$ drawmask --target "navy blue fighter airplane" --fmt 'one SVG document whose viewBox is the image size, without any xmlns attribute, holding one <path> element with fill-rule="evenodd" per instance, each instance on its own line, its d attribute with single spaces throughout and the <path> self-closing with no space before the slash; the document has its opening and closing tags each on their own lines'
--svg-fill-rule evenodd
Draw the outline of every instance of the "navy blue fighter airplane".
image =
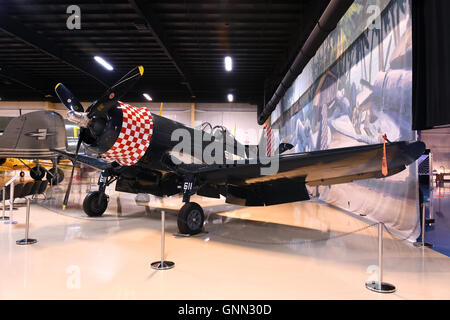
<svg viewBox="0 0 450 320">
<path fill-rule="evenodd" d="M 227 203 L 249 206 L 260 206 L 307 200 L 309 196 L 306 186 L 328 185 L 351 182 L 355 180 L 386 177 L 382 172 L 383 144 L 360 146 L 292 154 L 282 154 L 293 146 L 280 143 L 278 158 L 278 171 L 265 176 L 260 171 L 270 165 L 261 161 L 258 153 L 250 152 L 255 146 L 243 146 L 233 139 L 232 158 L 240 160 L 206 163 L 200 159 L 191 163 L 174 161 L 173 148 L 181 141 L 172 138 L 175 130 L 182 129 L 192 137 L 200 135 L 200 144 L 194 138 L 190 142 L 194 159 L 212 143 L 228 145 L 226 137 L 231 135 L 224 130 L 219 135 L 192 128 L 149 112 L 148 108 L 137 108 L 118 101 L 144 74 L 143 66 L 131 70 L 84 111 L 83 106 L 64 85 L 58 84 L 54 90 L 68 110 L 68 118 L 82 127 L 75 154 L 59 150 L 53 150 L 72 161 L 83 163 L 101 171 L 98 183 L 99 189 L 87 195 L 83 203 L 84 212 L 90 216 L 101 216 L 106 210 L 109 198 L 105 193 L 105 187 L 116 181 L 116 191 L 134 193 L 147 193 L 159 196 L 183 195 L 184 204 L 178 215 L 178 228 L 181 233 L 198 234 L 203 228 L 204 214 L 200 205 L 189 200 L 192 194 L 216 198 L 225 197 Z M 386 144 L 388 176 L 393 175 L 403 170 L 425 151 L 425 143 L 400 141 Z M 90 151 L 100 155 L 96 158 L 79 154 L 81 144 Z M 73 170 L 64 200 L 63 209 L 67 205 L 73 174 Z M 236 151 L 244 149 L 244 153 Z"/>
</svg>

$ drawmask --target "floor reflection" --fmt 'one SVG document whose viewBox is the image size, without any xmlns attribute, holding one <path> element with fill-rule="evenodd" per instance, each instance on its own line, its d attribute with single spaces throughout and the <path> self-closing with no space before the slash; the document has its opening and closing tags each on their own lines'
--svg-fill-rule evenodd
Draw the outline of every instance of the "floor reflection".
<svg viewBox="0 0 450 320">
<path fill-rule="evenodd" d="M 0 225 L 0 268 L 3 274 L 0 298 L 62 298 L 103 299 L 123 297 L 156 299 L 215 298 L 225 299 L 360 298 L 375 298 L 374 294 L 365 289 L 364 284 L 372 275 L 368 272 L 377 264 L 377 229 L 366 222 L 320 202 L 308 201 L 265 207 L 243 207 L 225 204 L 223 200 L 211 199 L 195 196 L 191 199 L 203 206 L 206 216 L 205 232 L 191 237 L 178 237 L 177 214 L 182 204 L 181 197 L 158 198 L 154 197 L 139 197 L 136 203 L 136 195 L 115 192 L 113 186 L 106 190 L 110 197 L 109 208 L 103 217 L 89 219 L 82 210 L 82 201 L 89 191 L 96 190 L 97 173 L 77 173 L 67 211 L 62 210 L 62 203 L 70 172 L 66 171 L 66 180 L 60 185 L 54 186 L 47 191 L 47 200 L 40 199 L 32 204 L 30 234 L 40 242 L 26 248 L 15 245 L 16 240 L 24 237 L 25 208 L 19 207 L 13 215 L 20 222 L 14 226 Z M 416 248 L 411 244 L 386 233 L 384 244 L 384 264 L 387 280 L 398 287 L 398 295 L 383 296 L 383 298 L 448 298 L 450 259 L 431 250 Z M 160 257 L 161 225 L 161 213 L 166 211 L 166 258 L 177 263 L 171 271 L 154 273 L 148 264 Z M 66 284 L 73 270 L 78 270 L 81 276 L 80 289 L 74 290 Z"/>
<path fill-rule="evenodd" d="M 195 236 L 207 241 L 212 240 L 247 244 L 251 246 L 262 245 L 287 246 L 293 248 L 302 245 L 314 243 L 320 246 L 325 245 L 327 240 L 342 236 L 348 233 L 359 231 L 369 226 L 363 223 L 358 223 L 352 228 L 343 229 L 337 225 L 332 227 L 324 214 L 320 212 L 318 203 L 309 205 L 307 214 L 295 206 L 290 205 L 282 206 L 273 206 L 268 208 L 242 207 L 224 203 L 223 199 L 219 200 L 193 196 L 192 201 L 197 202 L 204 208 L 205 216 L 205 233 Z M 167 197 L 163 198 L 152 196 L 146 197 L 114 191 L 114 185 L 107 187 L 107 193 L 110 197 L 108 208 L 102 217 L 89 217 L 83 212 L 82 205 L 84 198 L 88 192 L 97 190 L 97 183 L 98 172 L 81 172 L 78 168 L 74 177 L 74 181 L 66 210 L 62 210 L 62 204 L 68 183 L 68 179 L 59 185 L 51 187 L 46 192 L 47 199 L 39 201 L 40 205 L 56 213 L 79 219 L 97 221 L 118 221 L 136 218 L 148 218 L 154 220 L 159 220 L 161 211 L 165 210 L 168 223 L 167 230 L 175 234 L 178 232 L 176 225 L 176 216 L 179 209 L 183 204 L 180 196 Z M 154 223 L 155 229 L 159 228 L 158 224 Z M 66 178 L 71 173 L 66 171 Z M 142 202 L 147 198 L 149 202 Z"/>
</svg>

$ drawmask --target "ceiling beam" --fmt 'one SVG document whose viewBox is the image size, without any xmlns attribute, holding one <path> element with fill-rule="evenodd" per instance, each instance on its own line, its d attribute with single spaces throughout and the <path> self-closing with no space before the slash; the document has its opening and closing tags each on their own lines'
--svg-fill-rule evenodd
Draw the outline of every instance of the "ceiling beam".
<svg viewBox="0 0 450 320">
<path fill-rule="evenodd" d="M 20 84 L 28 88 L 45 97 L 49 95 L 52 96 L 54 95 L 53 90 L 54 84 L 49 80 L 42 77 L 38 79 L 34 76 L 29 74 L 24 74 L 23 72 L 9 66 L 2 65 L 0 68 L 0 76 L 7 79 Z"/>
<path fill-rule="evenodd" d="M 162 27 L 157 16 L 151 10 L 148 5 L 144 7 L 143 1 L 139 0 L 129 0 L 129 2 L 136 11 L 146 23 L 147 27 L 154 37 L 156 41 L 161 47 L 164 52 L 173 64 L 182 78 L 184 83 L 188 89 L 191 95 L 191 97 L 195 98 L 195 94 L 191 86 L 191 84 L 179 58 L 175 53 L 171 46 L 170 42 L 167 37 Z"/>
<path fill-rule="evenodd" d="M 13 18 L 9 17 L 7 12 L 0 10 L 0 30 L 1 30 L 23 42 L 61 61 L 83 73 L 96 80 L 108 88 L 109 85 L 107 80 L 105 83 L 105 79 L 111 80 L 99 67 L 93 63 L 87 63 L 78 58 L 77 56 L 65 50 L 57 44 L 27 27 Z"/>
</svg>

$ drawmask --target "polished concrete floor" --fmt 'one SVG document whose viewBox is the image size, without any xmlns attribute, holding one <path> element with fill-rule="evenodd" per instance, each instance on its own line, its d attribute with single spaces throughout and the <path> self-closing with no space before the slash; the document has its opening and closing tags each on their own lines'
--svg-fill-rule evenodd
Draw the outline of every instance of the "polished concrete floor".
<svg viewBox="0 0 450 320">
<path fill-rule="evenodd" d="M 426 225 L 426 234 L 425 241 L 429 243 L 433 244 L 433 249 L 450 257 L 450 182 L 446 181 L 441 188 L 436 188 L 430 193 L 427 189 L 426 196 L 426 202 L 428 200 L 426 217 L 434 219 L 434 223 L 430 225 Z M 429 201 L 433 201 L 432 212 L 431 217 L 429 213 L 430 208 Z"/>
<path fill-rule="evenodd" d="M 177 236 L 176 213 L 181 204 L 179 197 L 161 199 L 151 198 L 149 203 L 136 204 L 134 195 L 110 191 L 110 205 L 104 217 L 90 218 L 82 214 L 81 203 L 87 191 L 95 188 L 95 179 L 77 178 L 67 211 L 61 211 L 61 203 L 65 186 L 56 186 L 47 192 L 48 200 L 39 200 L 32 204 L 30 237 L 38 239 L 38 243 L 27 246 L 16 245 L 16 240 L 24 238 L 25 222 L 25 208 L 21 206 L 12 214 L 19 224 L 0 224 L 0 299 L 275 299 L 450 299 L 450 258 L 428 248 L 416 248 L 409 242 L 384 232 L 384 281 L 394 284 L 398 290 L 392 294 L 378 294 L 365 289 L 365 282 L 376 278 L 377 252 L 377 228 L 366 221 L 325 204 L 314 201 L 255 208 L 226 205 L 222 201 L 196 197 L 191 200 L 202 204 L 207 215 L 206 232 L 192 237 Z M 161 210 L 166 213 L 165 259 L 175 262 L 174 270 L 156 271 L 150 268 L 150 263 L 160 259 Z"/>
</svg>

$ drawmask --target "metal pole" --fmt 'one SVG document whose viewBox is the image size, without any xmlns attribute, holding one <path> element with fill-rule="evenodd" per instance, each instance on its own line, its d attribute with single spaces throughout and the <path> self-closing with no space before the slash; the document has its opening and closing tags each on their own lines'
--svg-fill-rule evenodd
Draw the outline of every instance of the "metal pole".
<svg viewBox="0 0 450 320">
<path fill-rule="evenodd" d="M 379 288 L 381 291 L 381 286 L 383 279 L 383 227 L 384 227 L 383 223 L 379 223 L 378 226 L 378 254 L 379 274 Z"/>
<path fill-rule="evenodd" d="M 434 189 L 429 191 L 429 216 L 428 223 L 433 223 L 435 222 L 434 217 Z"/>
<path fill-rule="evenodd" d="M 29 223 L 30 207 L 30 203 L 29 199 L 26 199 L 27 203 L 26 210 L 26 224 L 25 235 L 25 239 L 28 240 L 29 230 Z"/>
<path fill-rule="evenodd" d="M 29 230 L 30 210 L 30 199 L 28 198 L 26 198 L 26 220 L 25 237 L 24 239 L 18 240 L 16 242 L 17 245 L 24 245 L 33 244 L 37 242 L 37 240 L 28 238 L 29 234 Z"/>
<path fill-rule="evenodd" d="M 6 206 L 6 188 L 4 185 L 2 188 L 3 207 L 2 214 L 2 218 L 1 216 L 0 220 L 4 221 L 2 220 L 7 220 L 10 218 L 5 216 Z"/>
<path fill-rule="evenodd" d="M 161 257 L 160 261 L 158 261 L 151 263 L 151 267 L 154 269 L 159 270 L 165 270 L 170 269 L 174 267 L 175 263 L 171 261 L 165 261 L 164 259 L 165 243 L 165 211 L 161 211 Z"/>
<path fill-rule="evenodd" d="M 425 246 L 425 220 L 426 208 L 425 203 L 423 203 L 422 208 L 422 247 Z"/>
<path fill-rule="evenodd" d="M 11 182 L 10 187 L 10 214 L 11 220 L 13 220 L 12 218 L 13 212 L 12 214 L 13 210 L 14 194 L 14 182 L 15 181 Z"/>
<path fill-rule="evenodd" d="M 10 185 L 10 206 L 9 221 L 5 222 L 7 224 L 17 224 L 17 220 L 16 222 L 13 217 L 14 203 L 14 180 L 13 180 Z"/>
<path fill-rule="evenodd" d="M 434 187 L 433 184 L 433 157 L 431 151 L 429 154 L 429 175 L 430 179 L 429 186 L 429 203 L 430 201 L 429 208 L 429 216 L 430 220 L 434 219 L 433 200 Z"/>
<path fill-rule="evenodd" d="M 433 159 L 431 151 L 429 154 L 429 189 L 431 192 L 434 188 L 433 181 Z"/>
<path fill-rule="evenodd" d="M 383 231 L 384 225 L 381 221 L 378 224 L 378 272 L 378 281 L 370 281 L 366 282 L 366 288 L 372 291 L 380 293 L 392 293 L 396 291 L 395 286 L 391 284 L 383 282 Z"/>
<path fill-rule="evenodd" d="M 421 210 L 422 208 L 421 227 L 421 242 L 416 242 L 415 241 L 414 246 L 419 247 L 432 247 L 433 245 L 429 243 L 425 242 L 425 224 L 426 220 L 425 218 L 426 208 L 426 204 L 424 203 L 423 202 Z"/>
<path fill-rule="evenodd" d="M 162 214 L 161 219 L 161 256 L 161 265 L 165 264 L 164 263 L 164 259 L 165 243 L 165 211 L 162 211 L 161 214 Z"/>
</svg>

